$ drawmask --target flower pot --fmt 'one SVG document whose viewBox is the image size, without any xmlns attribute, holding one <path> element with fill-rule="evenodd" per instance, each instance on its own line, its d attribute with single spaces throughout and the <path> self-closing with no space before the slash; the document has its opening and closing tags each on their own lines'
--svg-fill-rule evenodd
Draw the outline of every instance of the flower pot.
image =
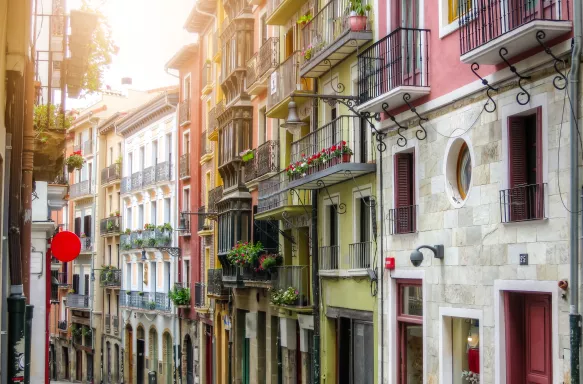
<svg viewBox="0 0 583 384">
<path fill-rule="evenodd" d="M 350 16 L 350 23 L 351 31 L 355 32 L 364 31 L 366 28 L 367 20 L 367 16 L 360 16 L 356 15 L 354 16 Z"/>
<path fill-rule="evenodd" d="M 352 154 L 343 154 L 342 157 L 342 162 L 345 163 L 349 163 L 351 159 Z"/>
</svg>

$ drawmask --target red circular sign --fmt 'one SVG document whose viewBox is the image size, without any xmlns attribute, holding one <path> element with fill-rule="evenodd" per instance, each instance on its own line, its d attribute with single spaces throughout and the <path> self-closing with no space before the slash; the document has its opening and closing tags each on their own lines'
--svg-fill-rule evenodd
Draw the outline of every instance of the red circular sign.
<svg viewBox="0 0 583 384">
<path fill-rule="evenodd" d="M 68 231 L 64 231 L 56 234 L 53 238 L 51 242 L 51 251 L 52 255 L 60 261 L 64 262 L 68 262 L 73 260 L 79 255 L 81 248 L 81 242 L 79 237 L 75 233 Z"/>
</svg>

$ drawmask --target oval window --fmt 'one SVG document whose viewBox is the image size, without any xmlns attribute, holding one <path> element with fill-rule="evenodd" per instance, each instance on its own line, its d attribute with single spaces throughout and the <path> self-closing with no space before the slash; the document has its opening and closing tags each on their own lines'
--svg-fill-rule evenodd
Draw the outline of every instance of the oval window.
<svg viewBox="0 0 583 384">
<path fill-rule="evenodd" d="M 458 190 L 460 195 L 462 199 L 465 199 L 470 187 L 472 167 L 471 160 L 470 152 L 468 147 L 466 143 L 464 142 L 459 151 L 457 166 L 457 180 Z"/>
</svg>

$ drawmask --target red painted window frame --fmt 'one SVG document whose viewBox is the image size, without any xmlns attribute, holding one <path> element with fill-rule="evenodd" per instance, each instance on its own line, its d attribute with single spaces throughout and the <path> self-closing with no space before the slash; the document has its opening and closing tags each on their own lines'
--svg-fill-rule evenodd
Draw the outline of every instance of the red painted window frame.
<svg viewBox="0 0 583 384">
<path fill-rule="evenodd" d="M 409 208 L 415 205 L 415 151 L 413 150 L 412 152 L 396 153 L 393 160 L 394 174 L 395 214 L 395 220 L 397 220 L 395 227 L 395 234 L 408 233 L 416 232 L 416 210 Z M 402 186 L 399 181 L 401 178 L 401 173 L 399 160 L 404 157 L 408 158 L 409 164 L 407 170 L 407 181 L 410 186 Z M 408 201 L 405 203 L 400 200 L 400 196 L 401 188 L 408 188 Z M 406 217 L 407 223 L 402 225 L 400 222 L 400 217 L 402 216 Z"/>
<path fill-rule="evenodd" d="M 397 383 L 402 384 L 406 384 L 407 371 L 406 370 L 406 363 L 403 367 L 401 363 L 402 357 L 405 361 L 406 359 L 405 331 L 408 325 L 423 325 L 423 316 L 418 316 L 403 314 L 402 305 L 402 299 L 403 287 L 418 287 L 422 289 L 422 279 L 399 279 L 397 282 L 397 312 L 396 310 L 397 323 Z"/>
</svg>

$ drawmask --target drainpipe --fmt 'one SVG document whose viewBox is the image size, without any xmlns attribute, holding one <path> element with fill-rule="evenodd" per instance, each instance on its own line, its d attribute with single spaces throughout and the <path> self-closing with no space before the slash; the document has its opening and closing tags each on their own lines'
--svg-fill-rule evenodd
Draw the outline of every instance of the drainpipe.
<svg viewBox="0 0 583 384">
<path fill-rule="evenodd" d="M 570 145 L 571 175 L 570 197 L 571 201 L 571 207 L 570 222 L 571 226 L 570 237 L 570 282 L 571 286 L 570 293 L 570 338 L 571 360 L 571 384 L 580 384 L 580 373 L 579 368 L 581 332 L 580 325 L 581 317 L 579 313 L 578 292 L 579 287 L 578 274 L 578 264 L 579 232 L 578 228 L 579 222 L 579 211 L 578 196 L 579 190 L 578 141 L 574 138 L 578 136 L 577 122 L 578 118 L 578 93 L 581 47 L 582 28 L 581 9 L 581 0 L 574 0 L 573 19 L 574 35 L 572 45 L 572 53 L 571 68 L 569 76 L 569 95 L 571 100 L 570 133 L 571 141 Z"/>
<path fill-rule="evenodd" d="M 313 303 L 313 319 L 314 325 L 313 348 L 313 384 L 319 384 L 321 375 L 320 354 L 320 293 L 318 247 L 318 229 L 317 225 L 318 207 L 318 190 L 313 190 L 311 194 L 312 212 L 311 222 L 312 260 L 312 281 Z M 318 117 L 318 109 L 316 105 L 312 109 L 312 117 L 311 122 L 313 126 L 313 131 L 317 131 Z M 316 84 L 315 92 L 317 95 L 318 89 Z"/>
<path fill-rule="evenodd" d="M 11 178 L 11 170 L 12 134 L 6 134 L 5 162 L 4 183 L 4 197 L 2 219 L 2 238 L 3 240 L 1 254 L 2 254 L 1 265 L 2 271 L 1 280 L 1 295 L 2 303 L 5 303 L 8 297 L 9 287 L 9 273 L 8 260 L 9 256 L 8 237 L 9 209 L 10 205 L 10 201 L 9 197 L 10 191 L 9 187 Z M 0 345 L 1 343 L 0 355 L 5 357 L 1 359 L 0 366 L 0 370 L 1 384 L 8 384 L 8 331 L 8 316 L 5 309 L 0 315 L 1 332 L 0 333 Z"/>
</svg>

